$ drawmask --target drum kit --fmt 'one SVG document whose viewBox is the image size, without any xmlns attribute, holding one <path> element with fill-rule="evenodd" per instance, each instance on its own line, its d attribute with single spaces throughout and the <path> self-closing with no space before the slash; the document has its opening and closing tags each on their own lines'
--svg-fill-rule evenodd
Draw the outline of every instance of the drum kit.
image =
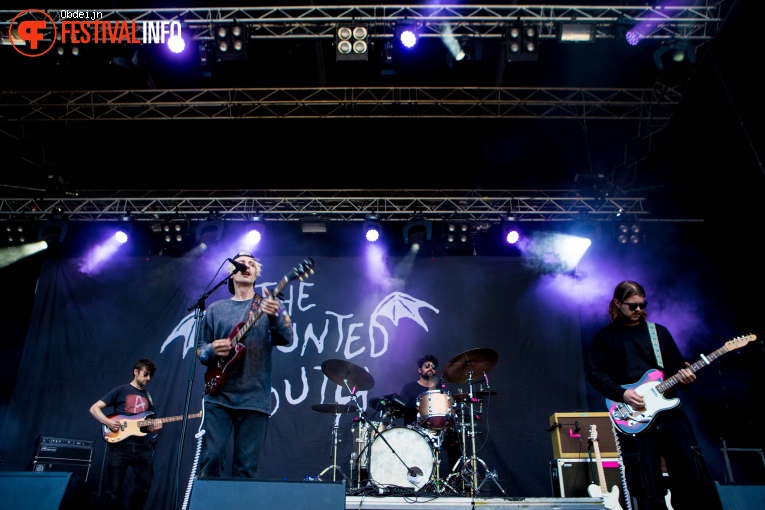
<svg viewBox="0 0 765 510">
<path fill-rule="evenodd" d="M 487 373 L 497 364 L 498 354 L 490 349 L 474 349 L 462 353 L 450 360 L 442 370 L 442 380 L 454 384 L 467 384 L 467 391 L 452 394 L 444 389 L 426 391 L 419 395 L 416 407 L 394 393 L 371 399 L 369 407 L 376 412 L 371 418 L 365 413 L 356 396 L 356 392 L 373 389 L 375 383 L 371 374 L 362 368 L 344 360 L 327 360 L 321 364 L 322 371 L 330 380 L 347 389 L 352 399 L 348 404 L 318 404 L 311 407 L 313 411 L 338 415 L 356 413 L 353 422 L 353 445 L 350 457 L 350 476 L 345 475 L 337 461 L 339 437 L 337 418 L 332 431 L 333 463 L 318 475 L 319 480 L 331 470 L 333 482 L 339 474 L 357 489 L 372 485 L 398 487 L 417 491 L 476 495 L 490 479 L 506 496 L 495 475 L 476 454 L 476 415 L 482 413 L 483 399 L 497 393 L 489 389 Z M 440 452 L 446 431 L 454 432 L 459 439 L 460 456 L 445 479 L 440 476 Z M 414 414 L 418 417 L 414 425 L 392 426 L 395 419 Z M 479 476 L 479 466 L 484 470 L 484 476 Z"/>
</svg>

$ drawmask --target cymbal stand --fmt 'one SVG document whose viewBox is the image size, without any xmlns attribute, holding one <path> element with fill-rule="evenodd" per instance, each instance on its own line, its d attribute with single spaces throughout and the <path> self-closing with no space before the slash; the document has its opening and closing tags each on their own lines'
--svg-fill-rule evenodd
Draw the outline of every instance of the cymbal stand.
<svg viewBox="0 0 765 510">
<path fill-rule="evenodd" d="M 333 440 L 333 464 L 325 469 L 319 474 L 317 478 L 321 480 L 322 475 L 331 469 L 333 470 L 332 481 L 336 481 L 337 477 L 337 471 L 339 470 L 344 479 L 347 479 L 340 468 L 337 463 L 337 453 L 339 440 L 338 435 L 338 420 L 339 414 L 336 413 L 332 432 Z"/>
</svg>

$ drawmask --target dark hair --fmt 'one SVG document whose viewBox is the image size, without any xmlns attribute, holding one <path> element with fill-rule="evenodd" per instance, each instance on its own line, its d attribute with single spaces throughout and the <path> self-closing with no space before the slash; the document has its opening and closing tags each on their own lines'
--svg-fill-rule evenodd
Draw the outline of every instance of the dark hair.
<svg viewBox="0 0 765 510">
<path fill-rule="evenodd" d="M 434 363 L 436 368 L 438 367 L 439 363 L 438 358 L 433 355 L 429 354 L 427 354 L 419 359 L 417 362 L 418 369 L 422 367 L 424 363 L 429 361 Z"/>
<path fill-rule="evenodd" d="M 142 358 L 137 361 L 132 369 L 141 371 L 144 370 L 148 372 L 150 376 L 154 376 L 158 367 L 150 359 L 146 358 Z"/>
<path fill-rule="evenodd" d="M 609 308 L 608 312 L 612 322 L 618 320 L 622 315 L 620 314 L 619 307 L 616 303 L 616 301 L 623 303 L 625 299 L 635 295 L 641 296 L 645 299 L 646 293 L 642 285 L 633 281 L 626 280 L 619 283 L 614 290 L 613 297 L 609 304 Z M 644 309 L 640 309 L 642 318 L 645 319 L 647 315 Z"/>
</svg>

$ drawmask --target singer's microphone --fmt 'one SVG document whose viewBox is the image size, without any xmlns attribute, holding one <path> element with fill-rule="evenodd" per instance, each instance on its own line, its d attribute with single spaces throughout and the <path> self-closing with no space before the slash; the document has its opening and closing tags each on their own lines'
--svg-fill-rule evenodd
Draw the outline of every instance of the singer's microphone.
<svg viewBox="0 0 765 510">
<path fill-rule="evenodd" d="M 563 426 L 559 423 L 555 422 L 547 429 L 548 432 L 552 431 L 557 428 L 561 427 Z"/>
<path fill-rule="evenodd" d="M 245 264 L 239 262 L 230 258 L 226 258 L 235 268 L 235 269 L 234 273 L 238 271 L 238 272 L 243 273 L 247 271 L 249 267 Z"/>
</svg>

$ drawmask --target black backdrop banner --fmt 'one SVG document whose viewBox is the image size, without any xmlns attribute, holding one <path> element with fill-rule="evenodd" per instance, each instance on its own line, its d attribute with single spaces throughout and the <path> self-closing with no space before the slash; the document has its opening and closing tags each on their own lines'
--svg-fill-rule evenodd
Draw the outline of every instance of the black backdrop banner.
<svg viewBox="0 0 765 510">
<path fill-rule="evenodd" d="M 349 476 L 355 414 L 314 412 L 312 405 L 350 402 L 349 391 L 331 380 L 320 370 L 323 361 L 333 359 L 348 361 L 370 372 L 375 386 L 356 395 L 365 410 L 371 398 L 396 391 L 417 376 L 416 360 L 425 353 L 438 356 L 441 370 L 453 357 L 473 349 L 491 349 L 499 355 L 496 365 L 485 374 L 475 374 L 474 388 L 496 391 L 477 408 L 476 451 L 488 470 L 496 469 L 500 486 L 512 497 L 552 497 L 548 464 L 554 459 L 547 419 L 554 413 L 586 410 L 587 397 L 583 371 L 580 326 L 576 307 L 550 306 L 559 299 L 547 278 L 527 269 L 516 259 L 493 257 L 392 258 L 375 262 L 365 257 L 317 257 L 313 276 L 288 284 L 282 295 L 293 321 L 293 343 L 275 350 L 272 394 L 273 412 L 258 477 L 265 480 L 301 480 L 321 474 L 324 481 Z M 97 498 L 104 482 L 102 468 L 105 448 L 99 424 L 88 413 L 89 406 L 116 385 L 130 381 L 135 360 L 148 356 L 159 366 L 149 386 L 159 417 L 184 415 L 187 402 L 190 414 L 201 410 L 205 368 L 194 359 L 196 313 L 188 308 L 206 291 L 225 277 L 216 261 L 206 258 L 122 257 L 110 260 L 107 268 L 98 271 L 81 259 L 48 261 L 43 265 L 17 382 L 5 420 L 1 454 L 8 469 L 24 469 L 30 461 L 37 435 L 96 440 L 88 486 Z M 193 475 L 202 419 L 189 419 L 184 434 L 183 421 L 166 423 L 159 437 L 155 457 L 155 477 L 148 508 L 171 508 L 174 497 L 180 506 Z M 303 260 L 278 255 L 262 261 L 265 269 L 257 285 L 271 288 Z M 338 428 L 337 471 L 324 469 L 333 465 L 333 431 Z M 451 393 L 468 392 L 467 382 L 446 385 Z M 210 296 L 208 302 L 229 297 L 225 285 Z M 483 494 L 501 495 L 494 482 L 482 486 Z M 426 434 L 411 440 L 427 442 Z"/>
</svg>

